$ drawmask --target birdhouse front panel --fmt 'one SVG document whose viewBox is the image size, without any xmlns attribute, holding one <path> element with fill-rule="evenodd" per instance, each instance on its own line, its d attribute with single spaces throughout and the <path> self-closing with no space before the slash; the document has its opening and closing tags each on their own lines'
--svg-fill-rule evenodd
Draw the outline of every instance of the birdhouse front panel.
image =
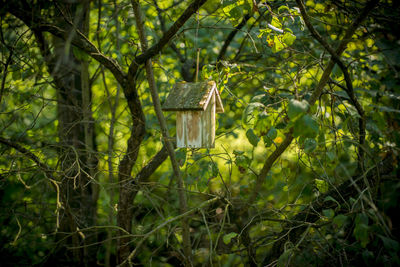
<svg viewBox="0 0 400 267">
<path fill-rule="evenodd" d="M 163 111 L 176 111 L 177 147 L 200 148 L 213 148 L 215 145 L 215 114 L 225 112 L 215 82 L 211 81 L 205 81 L 207 82 L 191 83 L 179 83 L 174 86 L 163 105 Z"/>
<path fill-rule="evenodd" d="M 205 111 L 178 111 L 176 119 L 177 141 L 177 147 L 180 148 L 184 147 L 193 148 L 213 148 L 215 145 L 215 95 L 212 95 L 210 101 L 210 103 L 207 107 Z"/>
</svg>

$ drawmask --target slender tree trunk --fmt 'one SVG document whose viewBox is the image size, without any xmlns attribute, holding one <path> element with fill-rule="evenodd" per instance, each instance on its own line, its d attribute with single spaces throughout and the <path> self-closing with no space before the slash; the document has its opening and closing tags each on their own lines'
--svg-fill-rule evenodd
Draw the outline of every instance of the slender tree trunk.
<svg viewBox="0 0 400 267">
<path fill-rule="evenodd" d="M 84 248 L 72 249 L 74 265 L 90 265 L 88 260 L 95 260 L 93 253 L 85 246 L 95 241 L 95 235 L 83 233 L 79 230 L 95 225 L 98 193 L 98 188 L 94 178 L 96 166 L 94 128 L 91 107 L 91 91 L 89 85 L 89 79 L 88 64 L 84 58 L 77 58 L 79 51 L 74 50 L 68 41 L 71 36 L 67 36 L 67 42 L 57 38 L 53 38 L 54 54 L 48 65 L 55 82 L 57 91 L 58 130 L 60 150 L 59 164 L 62 171 L 61 182 L 61 190 L 67 200 L 74 217 L 62 216 L 60 224 L 59 233 L 72 233 L 71 237 L 66 241 L 68 246 Z M 84 2 L 79 5 L 73 4 L 63 7 L 71 12 L 71 21 L 82 33 L 87 34 L 88 30 L 89 2 Z M 67 23 L 68 17 L 61 18 L 60 25 Z M 60 241 L 65 238 L 63 234 L 59 234 Z"/>
</svg>

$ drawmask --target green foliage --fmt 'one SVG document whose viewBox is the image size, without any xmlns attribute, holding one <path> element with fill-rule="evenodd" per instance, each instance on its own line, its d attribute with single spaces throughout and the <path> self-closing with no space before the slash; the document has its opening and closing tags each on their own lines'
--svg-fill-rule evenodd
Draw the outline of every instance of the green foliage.
<svg viewBox="0 0 400 267">
<path fill-rule="evenodd" d="M 306 138 L 304 142 L 304 150 L 306 153 L 310 153 L 314 151 L 315 150 L 317 146 L 317 142 L 314 140 L 316 139 Z"/>
<path fill-rule="evenodd" d="M 361 246 L 365 248 L 368 243 L 370 242 L 369 238 L 369 234 L 368 219 L 367 215 L 362 213 L 358 213 L 355 220 L 355 227 L 353 233 L 355 237 L 361 244 Z"/>
<path fill-rule="evenodd" d="M 298 119 L 294 124 L 294 136 L 297 137 L 310 138 L 316 138 L 319 132 L 319 127 L 318 123 L 315 118 L 307 114 Z"/>
<path fill-rule="evenodd" d="M 288 109 L 287 113 L 289 118 L 294 121 L 297 118 L 306 113 L 309 107 L 308 102 L 305 100 L 300 101 L 293 99 L 289 100 Z"/>
<path fill-rule="evenodd" d="M 282 253 L 278 260 L 277 265 L 277 266 L 281 267 L 288 266 L 290 264 L 290 260 L 293 255 L 293 249 L 288 249 L 283 253 Z"/>
<path fill-rule="evenodd" d="M 338 228 L 342 228 L 343 227 L 347 220 L 347 216 L 343 215 L 344 214 L 340 214 L 334 217 L 332 223 L 333 221 L 334 226 Z"/>
<path fill-rule="evenodd" d="M 255 147 L 258 143 L 260 139 L 257 136 L 254 132 L 253 129 L 248 129 L 246 133 L 246 136 L 248 140 L 251 144 L 251 145 Z"/>
<path fill-rule="evenodd" d="M 176 149 L 176 158 L 183 176 L 190 214 L 189 220 L 194 266 L 239 266 L 276 264 L 280 266 L 400 266 L 397 211 L 400 198 L 399 168 L 400 124 L 399 40 L 394 1 L 382 1 L 357 29 L 340 58 L 348 68 L 356 99 L 365 113 L 360 114 L 349 95 L 342 71 L 336 64 L 314 106 L 307 103 L 317 87 L 331 57 L 306 27 L 296 1 L 209 0 L 188 19 L 151 60 L 161 103 L 177 82 L 195 80 L 197 54 L 199 50 L 199 80 L 214 80 L 226 111 L 216 115 L 216 132 L 215 149 Z M 121 234 L 127 238 L 130 248 L 137 248 L 145 234 L 181 214 L 177 181 L 166 154 L 156 156 L 164 144 L 147 81 L 144 65 L 139 65 L 135 76 L 130 77 L 135 57 L 141 54 L 138 34 L 130 1 L 90 1 L 88 45 L 95 50 L 88 54 L 76 39 L 84 32 L 68 35 L 64 41 L 48 32 L 34 32 L 25 24 L 40 15 L 47 22 L 43 29 L 69 29 L 71 23 L 77 23 L 73 9 L 51 1 L 30 1 L 29 19 L 17 19 L 9 6 L 19 1 L 10 1 L 2 10 L 0 47 L 2 80 L 0 111 L 0 137 L 15 142 L 34 154 L 46 167 L 41 166 L 24 153 L 4 143 L 0 144 L 0 229 L 1 256 L 15 266 L 50 265 L 76 266 L 69 261 L 76 247 L 86 247 L 95 264 L 114 266 Z M 311 23 L 329 45 L 335 49 L 364 5 L 364 1 L 341 3 L 309 0 L 304 2 Z M 144 241 L 132 263 L 140 265 L 170 266 L 182 263 L 183 239 L 181 218 L 162 227 Z M 157 43 L 189 6 L 185 1 L 140 1 L 150 48 Z M 134 81 L 144 115 L 145 131 L 141 140 L 131 110 L 139 107 L 138 102 L 128 104 L 135 92 L 125 90 L 104 62 L 109 58 L 129 83 Z M 96 222 L 88 226 L 81 220 L 83 205 L 78 200 L 92 184 L 99 195 L 92 204 L 96 211 Z M 89 68 L 90 105 L 83 105 L 82 81 L 84 62 Z M 76 221 L 75 229 L 57 228 L 57 223 L 69 217 L 65 201 L 71 204 L 72 216 Z M 170 136 L 176 136 L 176 113 L 165 111 Z M 127 235 L 122 229 L 120 217 L 133 211 L 132 228 Z M 61 140 L 61 134 L 74 132 L 74 126 L 83 130 L 71 140 Z M 149 177 L 139 177 L 153 166 L 158 156 L 164 159 Z M 393 170 L 378 176 L 376 172 L 383 159 L 388 159 L 385 168 Z M 131 161 L 132 169 L 128 174 L 121 174 L 121 162 Z M 365 120 L 365 142 L 360 146 L 360 120 Z M 285 143 L 291 132 L 294 138 L 278 157 L 273 157 Z M 129 201 L 129 212 L 120 208 L 124 198 Z M 216 62 L 225 43 L 227 47 L 222 61 Z M 49 55 L 44 55 L 41 37 L 47 43 Z M 93 159 L 94 171 L 88 172 L 88 158 Z M 73 107 L 71 114 L 62 114 L 63 107 Z M 83 186 L 79 180 L 86 175 L 92 176 Z M 125 154 L 136 142 L 140 143 L 135 151 Z M 64 53 L 61 59 L 53 55 L 57 51 Z M 216 202 L 200 206 L 216 196 Z M 87 137 L 88 124 L 94 138 Z M 49 181 L 49 169 L 55 178 Z M 94 120 L 87 121 L 88 112 Z M 74 122 L 64 122 L 73 116 Z M 67 96 L 76 96 L 72 102 Z M 76 237 L 78 244 L 70 243 Z"/>
<path fill-rule="evenodd" d="M 231 23 L 235 26 L 240 23 L 240 21 L 244 16 L 245 14 L 249 14 L 251 13 L 252 5 L 252 1 L 250 0 L 238 0 L 240 1 L 234 0 L 223 0 L 222 3 L 222 9 L 225 15 L 230 19 Z"/>
<path fill-rule="evenodd" d="M 223 241 L 226 245 L 230 244 L 231 240 L 237 236 L 238 234 L 234 232 L 232 232 L 223 236 Z"/>
</svg>

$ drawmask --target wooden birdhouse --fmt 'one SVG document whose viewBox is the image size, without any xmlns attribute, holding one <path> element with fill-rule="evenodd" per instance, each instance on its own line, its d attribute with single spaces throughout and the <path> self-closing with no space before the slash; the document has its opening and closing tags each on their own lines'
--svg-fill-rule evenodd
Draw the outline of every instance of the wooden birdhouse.
<svg viewBox="0 0 400 267">
<path fill-rule="evenodd" d="M 206 82 L 190 83 L 179 83 L 174 86 L 162 107 L 163 111 L 176 111 L 176 127 L 177 147 L 180 148 L 186 147 L 191 148 L 213 148 L 215 144 L 215 113 L 223 113 L 224 110 L 220 96 L 214 81 L 206 81 Z"/>
</svg>

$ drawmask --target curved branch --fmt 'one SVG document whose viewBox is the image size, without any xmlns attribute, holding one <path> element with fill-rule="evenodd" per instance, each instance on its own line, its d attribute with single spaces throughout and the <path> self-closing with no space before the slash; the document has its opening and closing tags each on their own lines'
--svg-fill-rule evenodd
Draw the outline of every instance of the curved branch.
<svg viewBox="0 0 400 267">
<path fill-rule="evenodd" d="M 146 61 L 145 68 L 146 66 L 146 75 L 155 111 L 169 156 L 172 164 L 173 170 L 178 182 L 178 189 L 179 201 L 181 213 L 185 213 L 187 210 L 187 202 L 184 190 L 184 185 L 179 166 L 176 159 L 174 148 L 171 141 L 169 141 L 169 137 L 168 130 L 164 116 L 162 112 L 156 84 L 154 76 L 151 58 L 149 57 Z M 138 0 L 131 0 L 131 2 L 135 16 L 136 23 L 141 45 L 143 50 L 147 48 L 147 42 L 145 30 L 143 23 L 142 15 L 140 5 Z M 182 221 L 183 235 L 183 247 L 184 253 L 187 263 L 191 265 L 192 251 L 190 239 L 190 228 L 186 217 Z"/>
<path fill-rule="evenodd" d="M 108 57 L 101 53 L 95 45 L 82 33 L 77 29 L 68 29 L 71 30 L 75 30 L 76 33 L 72 39 L 72 44 L 85 52 L 94 59 L 100 63 L 108 69 L 113 74 L 116 79 L 121 85 L 121 86 L 125 86 L 126 80 L 126 76 L 118 62 L 112 58 Z M 69 31 L 61 29 L 54 25 L 49 24 L 39 25 L 38 29 L 42 31 L 46 31 L 66 41 Z"/>
<path fill-rule="evenodd" d="M 230 44 L 233 40 L 235 36 L 243 26 L 245 26 L 247 22 L 251 17 L 251 16 L 247 14 L 242 20 L 235 28 L 235 29 L 231 31 L 224 43 L 219 53 L 216 61 L 218 62 L 219 61 L 223 59 L 228 48 Z"/>
<path fill-rule="evenodd" d="M 163 146 L 161 150 L 148 162 L 146 166 L 143 167 L 140 171 L 130 183 L 131 188 L 132 187 L 136 187 L 131 191 L 132 197 L 132 201 L 134 201 L 136 196 L 140 189 L 139 190 L 140 183 L 146 182 L 149 178 L 157 169 L 168 157 L 168 152 L 166 148 L 166 146 Z"/>
<path fill-rule="evenodd" d="M 167 220 L 162 223 L 144 235 L 143 237 L 138 243 L 135 248 L 130 254 L 126 260 L 121 264 L 121 266 L 128 262 L 130 264 L 132 260 L 135 256 L 140 248 L 143 244 L 150 236 L 158 231 L 167 225 L 175 221 L 184 219 L 188 216 L 200 210 L 205 207 L 210 205 L 220 199 L 219 197 L 215 197 L 204 202 L 197 207 L 187 211 L 186 212 Z"/>
<path fill-rule="evenodd" d="M 294 138 L 291 133 L 292 128 L 282 143 L 266 160 L 262 169 L 256 180 L 256 184 L 250 197 L 249 202 L 251 204 L 255 201 L 258 194 L 261 189 L 262 185 L 266 179 L 267 175 L 273 164 L 283 153 L 289 146 Z M 373 0 L 368 3 L 362 11 L 349 27 L 335 52 L 336 55 L 341 55 L 344 51 L 347 45 L 351 40 L 352 36 L 362 21 L 366 18 L 368 14 L 377 4 L 380 0 Z M 329 80 L 330 75 L 335 64 L 335 60 L 331 58 L 321 77 L 317 86 L 308 100 L 309 107 L 314 105 L 321 94 L 325 86 Z"/>
<path fill-rule="evenodd" d="M 328 201 L 326 200 L 328 196 L 338 201 L 338 202 L 343 203 L 343 199 L 347 199 L 352 196 L 359 194 L 359 186 L 362 186 L 364 173 L 359 176 L 355 176 L 351 179 L 348 180 L 339 186 L 321 195 L 307 206 L 306 208 L 297 214 L 283 225 L 283 229 L 277 236 L 277 238 L 270 253 L 264 260 L 264 264 L 267 264 L 279 258 L 279 257 L 283 252 L 285 243 L 289 240 L 294 243 L 301 238 L 302 235 L 309 225 L 316 222 L 320 219 L 320 215 L 323 209 L 336 208 L 337 203 L 333 201 Z M 391 154 L 378 164 L 378 170 L 371 171 L 366 178 L 370 184 L 376 186 L 377 177 L 391 173 L 394 168 L 393 161 L 393 154 Z"/>
<path fill-rule="evenodd" d="M 26 157 L 35 162 L 40 169 L 45 173 L 48 178 L 54 180 L 55 182 L 56 178 L 53 175 L 51 169 L 48 165 L 44 163 L 33 153 L 24 147 L 17 143 L 11 140 L 0 137 L 0 143 L 9 147 L 13 148 L 18 151 Z"/>
<path fill-rule="evenodd" d="M 123 86 L 125 86 L 126 80 L 126 75 L 119 64 L 113 59 L 102 54 L 99 50 L 85 35 L 72 25 L 68 28 L 64 29 L 50 23 L 44 19 L 38 14 L 34 14 L 25 8 L 30 7 L 28 6 L 18 5 L 17 1 L 7 1 L 8 9 L 6 10 L 24 22 L 31 30 L 38 32 L 48 32 L 55 36 L 64 40 L 67 40 L 72 37 L 71 43 L 78 48 L 85 52 L 94 59 L 109 69 L 119 83 Z"/>
<path fill-rule="evenodd" d="M 311 23 L 308 15 L 304 5 L 301 0 L 296 0 L 297 3 L 304 21 L 307 27 L 315 39 L 330 53 L 331 57 L 334 61 L 339 66 L 343 73 L 346 85 L 345 90 L 349 96 L 351 103 L 356 107 L 357 111 L 360 116 L 359 121 L 359 142 L 360 146 L 358 150 L 359 166 L 363 170 L 364 155 L 364 151 L 362 147 L 365 143 L 365 129 L 366 125 L 365 118 L 365 114 L 364 110 L 359 102 L 355 96 L 351 78 L 348 69 L 338 55 L 333 49 L 315 29 Z"/>
<path fill-rule="evenodd" d="M 159 41 L 140 55 L 136 57 L 135 62 L 139 65 L 145 63 L 147 59 L 151 58 L 162 50 L 163 47 L 168 44 L 168 43 L 189 18 L 208 0 L 196 0 L 189 5 L 189 6 L 183 13 L 175 22 L 163 35 Z"/>
<path fill-rule="evenodd" d="M 46 177 L 50 182 L 51 185 L 54 189 L 57 195 L 57 206 L 56 211 L 57 219 L 56 226 L 58 230 L 60 222 L 60 215 L 59 215 L 61 207 L 63 207 L 67 215 L 71 220 L 71 222 L 75 222 L 73 218 L 74 216 L 71 211 L 68 202 L 65 198 L 64 194 L 60 194 L 60 189 L 56 178 L 54 177 L 53 172 L 49 166 L 45 163 L 40 160 L 36 155 L 21 145 L 11 140 L 1 137 L 0 138 L 0 144 L 2 144 L 12 148 L 16 150 L 29 159 L 36 163 L 39 168 L 44 172 Z M 61 197 L 62 202 L 59 201 Z M 76 228 L 75 224 L 74 225 Z"/>
</svg>

